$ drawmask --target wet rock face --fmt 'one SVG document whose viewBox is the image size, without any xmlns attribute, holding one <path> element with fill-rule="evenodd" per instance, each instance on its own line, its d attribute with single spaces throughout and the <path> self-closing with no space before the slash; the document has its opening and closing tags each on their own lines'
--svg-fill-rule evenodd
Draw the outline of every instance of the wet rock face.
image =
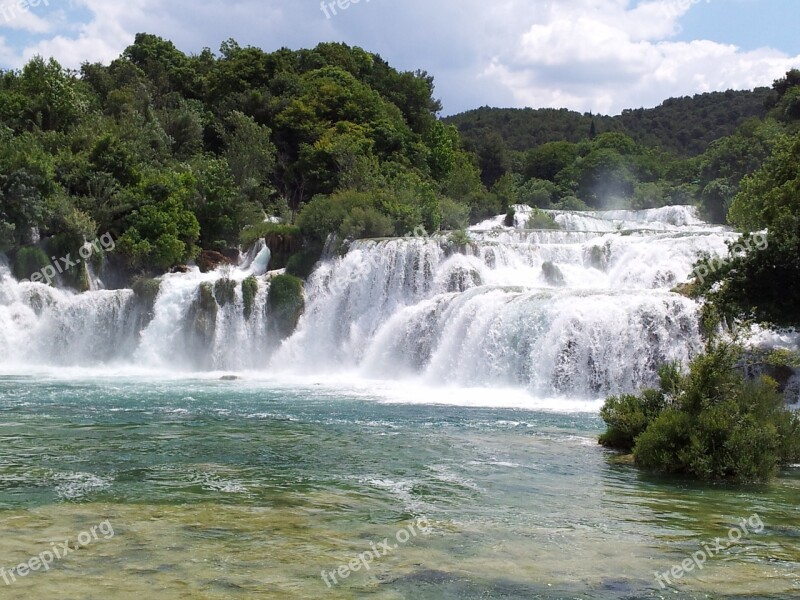
<svg viewBox="0 0 800 600">
<path fill-rule="evenodd" d="M 212 347 L 216 330 L 216 324 L 219 307 L 215 298 L 213 284 L 205 282 L 198 287 L 198 294 L 188 311 L 184 329 L 184 333 L 189 351 L 197 353 L 195 358 L 199 359 L 205 354 L 199 349 Z"/>
<path fill-rule="evenodd" d="M 756 378 L 762 376 L 769 377 L 777 382 L 779 391 L 784 394 L 788 404 L 793 405 L 800 404 L 800 371 L 792 366 L 779 362 L 771 352 L 763 350 L 751 350 L 744 354 L 738 366 L 748 378 Z"/>
<path fill-rule="evenodd" d="M 229 264 L 230 265 L 234 264 L 231 259 L 218 252 L 205 250 L 201 253 L 196 262 L 200 271 L 204 273 L 212 271 L 216 269 L 221 265 Z"/>
</svg>

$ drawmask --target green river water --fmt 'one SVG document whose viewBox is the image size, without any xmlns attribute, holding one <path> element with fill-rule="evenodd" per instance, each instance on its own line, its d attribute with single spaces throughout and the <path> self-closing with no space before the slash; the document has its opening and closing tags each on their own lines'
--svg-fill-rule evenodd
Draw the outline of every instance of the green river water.
<svg viewBox="0 0 800 600">
<path fill-rule="evenodd" d="M 603 425 L 595 412 L 538 412 L 529 410 L 436 405 L 401 396 L 389 402 L 380 395 L 321 385 L 286 385 L 267 381 L 78 376 L 6 376 L 0 378 L 0 563 L 8 581 L 0 577 L 0 598 L 5 600 L 59 598 L 109 600 L 343 598 L 375 599 L 554 598 L 794 598 L 800 596 L 800 469 L 785 471 L 772 485 L 757 487 L 706 486 L 646 476 L 596 444 Z M 727 547 L 663 589 L 656 578 L 719 537 Z M 67 540 L 72 550 L 49 566 L 11 580 L 7 572 Z M 332 582 L 321 576 L 376 548 L 368 565 Z M 755 514 L 762 526 L 729 543 L 729 530 Z M 82 546 L 79 536 L 95 527 L 95 537 Z"/>
</svg>

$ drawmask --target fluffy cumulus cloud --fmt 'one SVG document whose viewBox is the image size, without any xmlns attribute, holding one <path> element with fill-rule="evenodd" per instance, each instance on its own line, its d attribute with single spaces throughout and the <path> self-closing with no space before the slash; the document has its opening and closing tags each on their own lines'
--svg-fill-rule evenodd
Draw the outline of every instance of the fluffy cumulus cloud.
<svg viewBox="0 0 800 600">
<path fill-rule="evenodd" d="M 316 0 L 52 0 L 40 2 L 4 24 L 0 13 L 0 60 L 5 67 L 18 67 L 35 54 L 57 57 L 65 66 L 78 67 L 82 61 L 110 61 L 132 42 L 136 32 L 145 31 L 167 37 L 187 52 L 198 52 L 206 46 L 216 49 L 221 41 L 233 37 L 242 44 L 256 45 L 266 49 L 310 47 L 321 41 L 343 41 L 377 52 L 400 69 L 425 69 L 436 77 L 437 91 L 448 114 L 480 105 L 568 107 L 576 110 L 613 113 L 629 107 L 652 106 L 667 97 L 728 88 L 742 89 L 767 84 L 800 61 L 775 48 L 744 49 L 709 39 L 679 40 L 682 19 L 699 4 L 717 0 L 497 0 L 402 0 L 334 0 L 333 8 Z M 20 0 L 0 0 L 14 5 Z"/>
<path fill-rule="evenodd" d="M 749 88 L 767 84 L 800 62 L 800 57 L 790 57 L 780 51 L 767 48 L 744 51 L 736 46 L 707 40 L 676 41 L 672 39 L 680 30 L 680 19 L 701 0 L 655 0 L 634 5 L 626 0 L 574 0 L 567 2 L 552 2 L 538 15 L 519 39 L 511 53 L 494 57 L 483 73 L 488 80 L 497 82 L 512 93 L 515 105 L 564 107 L 601 112 L 617 112 L 626 107 L 652 106 L 667 97 L 716 90 Z"/>
</svg>

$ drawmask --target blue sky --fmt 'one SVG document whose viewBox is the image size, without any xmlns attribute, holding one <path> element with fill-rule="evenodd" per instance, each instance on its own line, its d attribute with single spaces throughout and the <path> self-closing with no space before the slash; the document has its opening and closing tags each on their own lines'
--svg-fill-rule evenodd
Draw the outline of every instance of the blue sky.
<svg viewBox="0 0 800 600">
<path fill-rule="evenodd" d="M 715 90 L 744 89 L 769 84 L 791 67 L 800 67 L 800 39 L 795 30 L 800 18 L 800 0 L 492 0 L 363 0 L 344 9 L 322 9 L 319 0 L 31 0 L 27 11 L 15 8 L 20 0 L 0 0 L 0 67 L 19 68 L 33 55 L 54 56 L 64 65 L 76 69 L 84 61 L 107 62 L 118 56 L 140 30 L 170 38 L 185 52 L 199 52 L 204 46 L 216 50 L 227 37 L 266 49 L 310 47 L 321 41 L 343 41 L 378 53 L 399 69 L 425 69 L 436 79 L 436 94 L 443 102 L 446 115 L 484 105 L 502 106 L 565 107 L 577 110 L 617 114 L 621 109 L 655 106 L 667 97 Z"/>
<path fill-rule="evenodd" d="M 682 32 L 678 37 L 685 40 L 705 38 L 721 42 L 736 44 L 746 50 L 772 46 L 794 56 L 800 55 L 800 37 L 796 28 L 800 23 L 800 2 L 796 0 L 713 0 L 709 3 L 704 0 L 687 13 L 681 20 Z"/>
</svg>

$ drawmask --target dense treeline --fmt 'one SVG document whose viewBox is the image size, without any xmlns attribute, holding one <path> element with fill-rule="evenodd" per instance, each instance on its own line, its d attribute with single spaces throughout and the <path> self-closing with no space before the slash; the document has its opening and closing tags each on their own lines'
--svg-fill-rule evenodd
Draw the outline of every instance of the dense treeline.
<svg viewBox="0 0 800 600">
<path fill-rule="evenodd" d="M 55 59 L 34 58 L 21 70 L 0 75 L 0 249 L 16 261 L 21 278 L 52 254 L 62 256 L 104 231 L 117 240 L 114 258 L 126 271 L 162 271 L 196 258 L 201 251 L 236 252 L 243 232 L 251 240 L 258 234 L 281 242 L 283 251 L 318 246 L 328 233 L 338 232 L 347 237 L 401 235 L 422 225 L 427 230 L 464 227 L 468 221 L 499 209 L 482 184 L 471 156 L 461 148 L 457 132 L 437 119 L 440 104 L 433 98 L 433 79 L 424 72 L 398 72 L 377 55 L 341 44 L 322 44 L 312 50 L 266 52 L 226 41 L 217 56 L 208 49 L 191 57 L 157 36 L 139 33 L 133 45 L 109 65 L 84 64 L 78 74 L 62 68 Z M 300 225 L 271 231 L 264 221 L 279 220 Z"/>
<path fill-rule="evenodd" d="M 517 202 L 530 203 L 531 188 L 536 190 L 536 205 L 540 207 L 649 208 L 678 203 L 700 204 L 706 218 L 718 223 L 725 223 L 729 206 L 738 192 L 741 179 L 755 171 L 769 154 L 794 117 L 796 98 L 783 92 L 792 88 L 791 73 L 787 77 L 788 87 L 759 88 L 751 92 L 718 92 L 668 100 L 655 109 L 627 110 L 615 117 L 577 113 L 563 109 L 497 109 L 483 108 L 446 119 L 458 128 L 465 148 L 475 154 L 484 184 L 490 188 L 500 184 L 499 190 L 509 190 L 506 176 L 517 182 L 515 197 Z M 549 191 L 549 204 L 545 199 L 541 189 Z"/>
<path fill-rule="evenodd" d="M 650 109 L 627 109 L 617 116 L 596 115 L 561 109 L 506 109 L 483 107 L 446 118 L 445 121 L 456 126 L 468 146 L 476 148 L 488 143 L 485 138 L 498 134 L 506 152 L 513 151 L 521 152 L 548 142 L 567 141 L 575 143 L 589 139 L 593 132 L 617 132 L 626 134 L 638 143 L 668 151 L 679 156 L 694 156 L 702 153 L 712 141 L 733 134 L 737 127 L 749 118 L 763 118 L 774 96 L 772 90 L 764 87 L 749 91 L 729 91 L 698 94 L 691 97 L 669 98 L 657 107 Z"/>
<path fill-rule="evenodd" d="M 129 276 L 143 271 L 156 274 L 196 259 L 202 267 L 238 253 L 239 246 L 264 237 L 273 251 L 274 265 L 300 275 L 307 273 L 331 233 L 341 240 L 398 235 L 414 231 L 456 230 L 520 203 L 540 208 L 574 209 L 618 207 L 647 208 L 678 203 L 699 203 L 708 217 L 723 222 L 744 178 L 756 171 L 794 128 L 798 114 L 798 74 L 794 70 L 768 90 L 718 93 L 668 101 L 654 111 L 627 111 L 615 120 L 561 111 L 475 111 L 489 122 L 464 132 L 436 117 L 442 105 L 434 98 L 433 78 L 424 72 L 399 72 L 374 53 L 328 42 L 310 50 L 266 52 L 227 40 L 216 54 L 209 50 L 188 56 L 167 40 L 141 33 L 130 47 L 109 65 L 84 64 L 78 73 L 64 69 L 53 59 L 34 58 L 22 70 L 0 73 L 0 251 L 11 257 L 17 277 L 26 277 L 56 256 L 74 253 L 86 241 L 108 232 L 116 241 L 115 266 Z M 710 143 L 700 155 L 685 158 L 663 143 L 677 127 L 697 127 L 700 143 L 723 132 L 735 132 Z M 532 131 L 518 120 L 536 123 L 535 143 L 516 142 L 510 151 L 506 135 Z M 65 276 L 65 282 L 81 289 L 86 281 Z M 472 122 L 468 115 L 453 119 L 463 128 Z"/>
</svg>

